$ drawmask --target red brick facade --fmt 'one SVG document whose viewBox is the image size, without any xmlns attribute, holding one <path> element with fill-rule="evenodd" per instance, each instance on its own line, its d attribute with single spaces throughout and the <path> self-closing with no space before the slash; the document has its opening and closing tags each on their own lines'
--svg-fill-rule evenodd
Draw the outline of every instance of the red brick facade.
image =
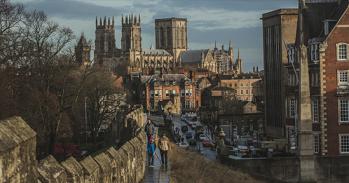
<svg viewBox="0 0 349 183">
<path fill-rule="evenodd" d="M 323 69 L 324 78 L 323 76 L 324 104 L 324 118 L 323 120 L 325 128 L 323 135 L 324 135 L 325 144 L 325 150 L 324 155 L 327 150 L 327 156 L 335 156 L 340 155 L 339 135 L 349 133 L 349 123 L 344 124 L 339 122 L 339 113 L 338 100 L 343 97 L 347 99 L 348 95 L 343 95 L 339 94 L 337 88 L 338 84 L 337 71 L 340 70 L 349 70 L 349 60 L 343 61 L 337 61 L 337 43 L 349 43 L 349 13 L 347 9 L 335 27 L 324 42 L 326 48 L 324 53 L 323 62 L 324 60 Z"/>
</svg>

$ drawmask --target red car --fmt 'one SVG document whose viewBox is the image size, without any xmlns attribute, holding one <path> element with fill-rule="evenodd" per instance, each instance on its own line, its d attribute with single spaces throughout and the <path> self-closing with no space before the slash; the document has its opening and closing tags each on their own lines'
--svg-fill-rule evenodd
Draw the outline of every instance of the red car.
<svg viewBox="0 0 349 183">
<path fill-rule="evenodd" d="M 203 146 L 206 147 L 214 147 L 215 145 L 213 143 L 208 140 L 203 140 L 202 143 Z"/>
</svg>

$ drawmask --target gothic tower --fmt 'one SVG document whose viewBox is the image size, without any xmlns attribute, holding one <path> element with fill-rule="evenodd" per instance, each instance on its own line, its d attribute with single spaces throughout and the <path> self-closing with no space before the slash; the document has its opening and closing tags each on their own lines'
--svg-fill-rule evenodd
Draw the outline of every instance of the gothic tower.
<svg viewBox="0 0 349 183">
<path fill-rule="evenodd" d="M 229 64 L 228 62 L 228 71 L 232 71 L 234 66 L 234 51 L 230 40 L 229 44 L 228 57 L 229 57 L 228 60 Z"/>
<path fill-rule="evenodd" d="M 107 58 L 112 58 L 114 54 L 116 48 L 115 43 L 115 31 L 114 16 L 112 19 L 104 17 L 104 19 L 102 23 L 102 18 L 100 18 L 99 23 L 96 16 L 96 26 L 95 37 L 96 35 L 95 42 L 95 59 L 97 63 L 102 64 L 104 59 Z"/>
<path fill-rule="evenodd" d="M 122 25 L 122 29 L 121 46 L 121 50 L 125 53 L 132 51 L 141 51 L 142 45 L 141 43 L 142 39 L 141 37 L 140 14 L 137 19 L 137 17 L 133 15 L 128 15 L 130 16 L 122 16 L 122 21 L 121 19 Z"/>
<path fill-rule="evenodd" d="M 91 46 L 87 43 L 86 38 L 85 38 L 83 33 L 82 33 L 77 45 L 75 48 L 76 61 L 81 65 L 86 65 L 90 64 L 90 56 Z"/>
<path fill-rule="evenodd" d="M 183 18 L 168 18 L 164 19 L 156 19 L 155 22 L 155 29 L 156 45 L 156 49 L 164 49 L 166 50 L 174 56 L 175 61 L 179 60 L 179 56 L 181 52 L 186 51 L 188 47 L 187 40 L 187 19 Z"/>
<path fill-rule="evenodd" d="M 242 63 L 242 59 L 240 57 L 240 51 L 238 48 L 238 56 L 236 60 L 236 66 L 235 70 L 237 74 L 241 74 L 243 72 Z"/>
</svg>

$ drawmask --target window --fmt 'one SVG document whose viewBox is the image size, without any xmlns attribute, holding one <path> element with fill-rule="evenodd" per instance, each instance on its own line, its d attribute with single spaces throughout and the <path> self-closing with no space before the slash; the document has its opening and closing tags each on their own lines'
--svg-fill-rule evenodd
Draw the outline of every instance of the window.
<svg viewBox="0 0 349 183">
<path fill-rule="evenodd" d="M 319 73 L 317 72 L 311 72 L 311 86 L 316 87 L 320 86 L 319 85 Z"/>
<path fill-rule="evenodd" d="M 348 81 L 349 81 L 348 76 L 349 70 L 341 70 L 337 71 L 337 74 L 338 86 L 348 85 L 349 84 Z"/>
<path fill-rule="evenodd" d="M 312 62 L 316 62 L 319 61 L 319 43 L 314 43 L 310 45 L 310 49 L 311 55 L 310 54 L 311 60 Z"/>
<path fill-rule="evenodd" d="M 289 100 L 289 117 L 295 117 L 296 111 L 296 100 L 293 98 Z"/>
<path fill-rule="evenodd" d="M 349 121 L 349 99 L 340 99 L 339 102 L 339 122 L 344 123 L 348 123 Z"/>
<path fill-rule="evenodd" d="M 313 123 L 318 123 L 319 121 L 319 110 L 318 105 L 319 107 L 318 102 L 319 104 L 318 99 L 319 98 L 314 97 L 312 101 L 312 117 Z"/>
<path fill-rule="evenodd" d="M 347 44 L 345 43 L 341 43 L 337 44 L 337 60 L 342 60 L 340 61 L 346 60 L 348 59 L 347 50 Z"/>
<path fill-rule="evenodd" d="M 243 90 L 241 90 L 241 96 L 243 94 Z"/>
<path fill-rule="evenodd" d="M 169 91 L 167 90 L 165 90 L 165 94 L 167 98 L 169 95 Z"/>
<path fill-rule="evenodd" d="M 184 97 L 185 95 L 185 90 L 181 90 L 181 96 Z"/>
<path fill-rule="evenodd" d="M 248 95 L 249 94 L 249 90 L 246 90 L 246 94 Z"/>
<path fill-rule="evenodd" d="M 314 134 L 314 153 L 317 153 L 315 154 L 319 153 L 320 149 L 320 135 L 318 134 Z"/>
<path fill-rule="evenodd" d="M 344 154 L 349 153 L 349 134 L 340 134 L 339 136 L 339 140 L 340 148 L 339 146 L 340 152 L 340 153 Z"/>
<path fill-rule="evenodd" d="M 295 61 L 295 49 L 294 44 L 290 44 L 287 46 L 288 48 L 287 50 L 288 58 L 289 63 L 294 63 Z"/>
<path fill-rule="evenodd" d="M 155 90 L 155 95 L 156 97 L 159 96 L 159 91 L 157 90 Z"/>
</svg>

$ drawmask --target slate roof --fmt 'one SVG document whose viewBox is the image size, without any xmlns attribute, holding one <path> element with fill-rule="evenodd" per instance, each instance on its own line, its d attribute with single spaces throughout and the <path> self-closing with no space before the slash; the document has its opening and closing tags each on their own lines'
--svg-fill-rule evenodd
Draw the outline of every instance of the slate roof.
<svg viewBox="0 0 349 183">
<path fill-rule="evenodd" d="M 336 1 L 331 2 L 327 2 L 323 1 L 325 2 L 315 3 L 306 3 L 306 8 L 304 11 L 304 40 L 307 40 L 313 38 L 325 38 L 324 31 L 324 20 L 334 20 L 338 21 L 344 12 L 348 5 L 348 1 L 341 1 L 341 3 L 335 2 Z M 300 40 L 295 41 L 298 45 Z M 301 36 L 297 35 L 297 38 L 299 39 L 300 37 Z M 301 32 L 297 31 L 297 34 Z M 307 42 L 304 43 L 307 44 Z"/>
<path fill-rule="evenodd" d="M 181 54 L 180 59 L 182 64 L 201 64 L 202 57 L 202 53 L 204 53 L 205 58 L 207 54 L 209 50 L 210 49 L 206 49 L 204 50 L 190 50 L 186 51 Z"/>
</svg>

